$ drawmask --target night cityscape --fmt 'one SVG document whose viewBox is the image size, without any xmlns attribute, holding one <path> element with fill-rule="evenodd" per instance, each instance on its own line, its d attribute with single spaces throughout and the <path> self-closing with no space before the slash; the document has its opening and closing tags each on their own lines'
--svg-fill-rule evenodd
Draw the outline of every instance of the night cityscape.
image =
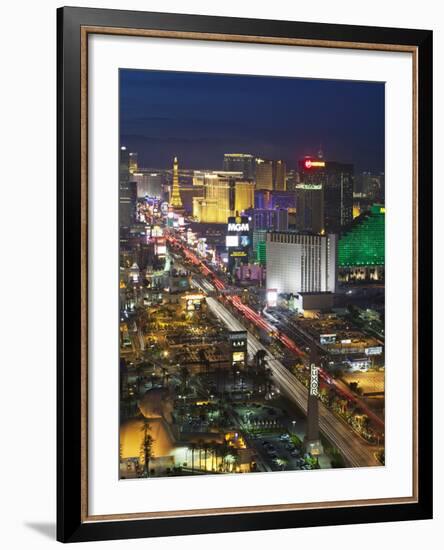
<svg viewBox="0 0 444 550">
<path fill-rule="evenodd" d="M 120 75 L 119 214 L 120 382 L 120 479 L 384 466 L 385 367 L 385 272 L 384 83 L 327 81 L 277 77 L 121 70 Z"/>
</svg>

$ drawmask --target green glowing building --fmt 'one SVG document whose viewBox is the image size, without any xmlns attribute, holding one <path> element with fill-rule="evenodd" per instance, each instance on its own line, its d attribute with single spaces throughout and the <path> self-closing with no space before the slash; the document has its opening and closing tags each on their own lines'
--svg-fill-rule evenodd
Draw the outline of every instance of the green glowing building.
<svg viewBox="0 0 444 550">
<path fill-rule="evenodd" d="M 385 208 L 380 205 L 373 205 L 370 211 L 364 213 L 357 217 L 340 238 L 338 244 L 338 263 L 340 279 L 345 281 L 362 280 L 381 280 L 384 275 L 385 253 Z"/>
<path fill-rule="evenodd" d="M 266 243 L 265 241 L 261 241 L 256 244 L 256 261 L 262 266 L 266 264 Z"/>
</svg>

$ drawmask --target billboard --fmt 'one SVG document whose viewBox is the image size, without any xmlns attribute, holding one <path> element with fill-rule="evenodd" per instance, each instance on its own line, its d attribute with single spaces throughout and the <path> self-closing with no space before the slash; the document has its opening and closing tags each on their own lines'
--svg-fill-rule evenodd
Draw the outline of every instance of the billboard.
<svg viewBox="0 0 444 550">
<path fill-rule="evenodd" d="M 320 344 L 323 345 L 332 344 L 336 342 L 336 334 L 321 334 L 320 337 Z"/>
<path fill-rule="evenodd" d="M 240 246 L 244 247 L 248 247 L 250 243 L 250 239 L 248 235 L 241 235 L 240 240 Z"/>
<path fill-rule="evenodd" d="M 152 226 L 151 231 L 151 235 L 153 238 L 156 237 L 162 237 L 163 235 L 163 229 L 158 225 L 154 225 L 156 226 Z"/>
<path fill-rule="evenodd" d="M 242 250 L 235 250 L 229 253 L 230 257 L 235 258 L 243 258 L 247 257 L 247 252 L 246 252 Z"/>
<path fill-rule="evenodd" d="M 233 352 L 232 355 L 232 362 L 235 363 L 241 363 L 245 361 L 245 352 L 243 351 L 239 351 L 241 352 Z"/>
<path fill-rule="evenodd" d="M 365 354 L 368 355 L 378 355 L 382 354 L 383 350 L 382 346 L 374 346 L 366 348 L 365 349 Z"/>
<path fill-rule="evenodd" d="M 268 307 L 276 307 L 277 305 L 278 292 L 277 289 L 267 289 L 267 303 Z"/>
<path fill-rule="evenodd" d="M 227 248 L 234 247 L 238 247 L 239 245 L 239 236 L 237 235 L 227 235 L 226 238 L 226 246 Z"/>
<path fill-rule="evenodd" d="M 197 250 L 200 255 L 205 256 L 207 252 L 207 249 L 206 238 L 199 238 L 197 246 Z"/>
<path fill-rule="evenodd" d="M 233 331 L 229 333 L 229 337 L 231 357 L 231 363 L 233 366 L 239 364 L 245 364 L 246 359 L 247 345 L 247 331 Z"/>
<path fill-rule="evenodd" d="M 166 242 L 164 238 L 160 237 L 156 237 L 155 240 L 155 244 L 154 251 L 156 256 L 165 256 L 167 251 Z"/>
</svg>

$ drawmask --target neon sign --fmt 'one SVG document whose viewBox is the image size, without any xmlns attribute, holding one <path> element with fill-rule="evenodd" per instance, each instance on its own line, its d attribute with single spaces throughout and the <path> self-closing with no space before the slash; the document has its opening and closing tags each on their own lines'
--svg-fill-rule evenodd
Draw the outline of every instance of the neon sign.
<svg viewBox="0 0 444 550">
<path fill-rule="evenodd" d="M 325 167 L 325 162 L 323 161 L 318 161 L 307 159 L 304 163 L 305 168 L 309 169 L 313 167 Z"/>
<path fill-rule="evenodd" d="M 276 307 L 277 305 L 278 292 L 277 289 L 268 289 L 267 292 L 267 303 L 269 307 Z"/>
<path fill-rule="evenodd" d="M 249 224 L 247 223 L 229 223 L 228 226 L 228 231 L 230 232 L 234 232 L 249 231 Z"/>
<path fill-rule="evenodd" d="M 310 366 L 310 395 L 313 396 L 318 396 L 319 392 L 319 382 L 318 371 L 319 369 L 313 362 Z"/>
</svg>

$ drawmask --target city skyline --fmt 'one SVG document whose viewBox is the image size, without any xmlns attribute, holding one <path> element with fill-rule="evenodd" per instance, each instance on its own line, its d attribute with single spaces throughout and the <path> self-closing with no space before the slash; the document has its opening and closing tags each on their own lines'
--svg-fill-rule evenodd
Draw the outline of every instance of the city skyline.
<svg viewBox="0 0 444 550">
<path fill-rule="evenodd" d="M 357 171 L 384 172 L 384 83 L 358 82 L 241 75 L 224 75 L 204 73 L 185 73 L 120 69 L 120 127 L 121 143 L 138 152 L 140 165 L 156 169 L 170 167 L 172 157 L 179 156 L 183 168 L 221 168 L 224 153 L 241 152 L 264 158 L 282 158 L 290 169 L 297 168 L 297 161 L 307 155 L 316 155 L 321 147 L 327 159 L 343 162 L 353 162 Z"/>
<path fill-rule="evenodd" d="M 120 361 L 119 473 L 121 479 L 369 467 L 385 465 L 385 183 L 381 131 L 384 90 L 382 85 L 300 80 L 286 78 L 147 72 L 148 78 L 126 71 L 132 84 L 121 88 L 119 162 L 119 245 Z M 381 165 L 378 173 L 368 173 L 371 152 Z M 314 146 L 314 134 L 329 133 L 329 142 Z M 148 139 L 138 143 L 127 132 L 132 128 Z M 356 176 L 356 170 L 364 153 L 367 171 Z M 295 120 L 299 122 L 299 132 L 294 132 Z M 303 136 L 298 146 L 294 135 Z"/>
</svg>

